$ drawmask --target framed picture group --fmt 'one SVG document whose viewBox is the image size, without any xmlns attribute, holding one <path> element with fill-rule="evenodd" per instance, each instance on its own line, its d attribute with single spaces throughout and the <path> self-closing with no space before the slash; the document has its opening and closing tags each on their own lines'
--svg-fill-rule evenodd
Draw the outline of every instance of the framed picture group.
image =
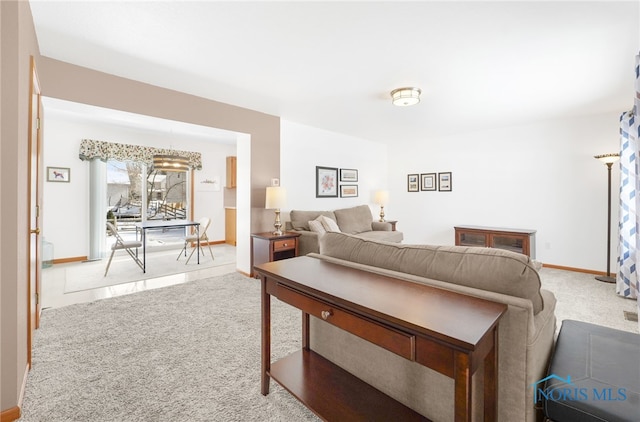
<svg viewBox="0 0 640 422">
<path fill-rule="evenodd" d="M 331 167 L 316 166 L 316 197 L 321 198 L 342 197 L 346 198 L 351 197 L 358 197 L 358 184 L 358 170 L 356 169 L 346 169 Z"/>
<path fill-rule="evenodd" d="M 448 192 L 452 191 L 452 172 L 442 172 L 438 173 L 407 174 L 407 186 L 408 192 L 431 191 L 435 191 Z"/>
</svg>

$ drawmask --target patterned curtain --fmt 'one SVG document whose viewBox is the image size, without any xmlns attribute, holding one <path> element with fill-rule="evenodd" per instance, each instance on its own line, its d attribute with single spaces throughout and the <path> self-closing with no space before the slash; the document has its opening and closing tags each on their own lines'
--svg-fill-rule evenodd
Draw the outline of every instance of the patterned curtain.
<svg viewBox="0 0 640 422">
<path fill-rule="evenodd" d="M 620 295 L 627 297 L 637 297 L 638 270 L 637 266 L 640 241 L 637 229 L 638 220 L 636 196 L 638 180 L 638 167 L 637 163 L 638 145 L 637 131 L 638 127 L 634 107 L 632 111 L 623 113 L 620 118 L 620 193 L 619 248 L 617 283 L 616 291 Z"/>
<path fill-rule="evenodd" d="M 79 156 L 80 160 L 90 160 L 97 158 L 103 161 L 110 159 L 115 159 L 123 161 L 131 161 L 142 162 L 150 166 L 153 162 L 153 155 L 175 155 L 188 158 L 190 167 L 196 170 L 201 170 L 202 166 L 201 153 L 149 147 L 85 139 L 81 141 Z"/>
<path fill-rule="evenodd" d="M 616 290 L 619 295 L 629 298 L 638 298 L 640 289 L 640 280 L 637 265 L 640 261 L 640 233 L 638 229 L 640 225 L 640 219 L 638 213 L 640 209 L 640 177 L 639 173 L 640 167 L 638 161 L 640 152 L 639 131 L 640 127 L 638 113 L 640 109 L 640 86 L 639 82 L 640 56 L 636 56 L 635 77 L 635 95 L 633 109 L 622 114 L 620 118 L 620 178 L 619 245 L 618 269 L 616 284 Z M 637 306 L 640 312 L 640 299 Z"/>
</svg>

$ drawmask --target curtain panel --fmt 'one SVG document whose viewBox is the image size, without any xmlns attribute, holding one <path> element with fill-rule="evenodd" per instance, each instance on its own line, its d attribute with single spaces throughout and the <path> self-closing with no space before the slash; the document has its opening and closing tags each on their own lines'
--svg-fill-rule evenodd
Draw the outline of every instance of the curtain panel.
<svg viewBox="0 0 640 422">
<path fill-rule="evenodd" d="M 201 153 L 197 152 L 174 150 L 175 149 L 158 148 L 94 140 L 87 139 L 83 139 L 80 146 L 79 155 L 79 159 L 89 161 L 96 158 L 105 161 L 112 159 L 123 161 L 133 161 L 147 164 L 150 167 L 153 163 L 153 155 L 175 155 L 187 158 L 189 162 L 189 166 L 195 170 L 202 170 L 202 164 Z"/>
<path fill-rule="evenodd" d="M 616 292 L 623 297 L 636 298 L 638 287 L 638 265 L 640 240 L 638 230 L 637 198 L 638 186 L 638 127 L 635 107 L 631 111 L 623 113 L 620 118 L 620 174 L 619 245 L 618 270 L 616 280 Z"/>
<path fill-rule="evenodd" d="M 640 315 L 640 279 L 638 275 L 638 262 L 640 262 L 640 219 L 638 213 L 640 209 L 640 166 L 638 162 L 640 151 L 640 122 L 638 114 L 640 110 L 640 55 L 636 55 L 635 60 L 634 101 L 632 109 L 622 114 L 620 118 L 620 186 L 619 231 L 619 247 L 618 268 L 616 280 L 616 292 L 623 297 L 637 300 L 637 308 Z"/>
</svg>

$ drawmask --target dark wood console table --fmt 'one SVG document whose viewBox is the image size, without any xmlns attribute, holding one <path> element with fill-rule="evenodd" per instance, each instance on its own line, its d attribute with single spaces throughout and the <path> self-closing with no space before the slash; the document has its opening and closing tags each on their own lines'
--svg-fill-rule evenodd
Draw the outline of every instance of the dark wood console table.
<svg viewBox="0 0 640 422">
<path fill-rule="evenodd" d="M 497 357 L 498 321 L 507 309 L 506 305 L 416 283 L 383 276 L 326 262 L 306 256 L 256 265 L 255 270 L 262 282 L 262 330 L 261 393 L 267 396 L 271 377 L 322 419 L 330 421 L 355 420 L 427 420 L 422 416 L 345 371 L 311 350 L 309 342 L 309 314 L 314 316 L 412 361 L 433 369 L 455 380 L 455 421 L 471 421 L 471 375 L 484 363 L 484 421 L 497 420 Z M 302 349 L 276 362 L 271 362 L 271 296 L 302 310 Z"/>
</svg>

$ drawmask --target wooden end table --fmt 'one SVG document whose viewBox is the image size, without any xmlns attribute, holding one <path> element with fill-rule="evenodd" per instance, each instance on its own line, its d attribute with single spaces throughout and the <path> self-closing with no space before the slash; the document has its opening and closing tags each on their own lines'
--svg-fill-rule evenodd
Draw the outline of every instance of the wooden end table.
<svg viewBox="0 0 640 422">
<path fill-rule="evenodd" d="M 271 232 L 264 232 L 262 233 L 255 233 L 251 235 L 251 274 L 254 275 L 254 266 L 265 263 L 296 257 L 298 256 L 299 244 L 298 239 L 301 234 L 293 232 L 285 232 L 281 235 L 276 235 Z"/>
</svg>

